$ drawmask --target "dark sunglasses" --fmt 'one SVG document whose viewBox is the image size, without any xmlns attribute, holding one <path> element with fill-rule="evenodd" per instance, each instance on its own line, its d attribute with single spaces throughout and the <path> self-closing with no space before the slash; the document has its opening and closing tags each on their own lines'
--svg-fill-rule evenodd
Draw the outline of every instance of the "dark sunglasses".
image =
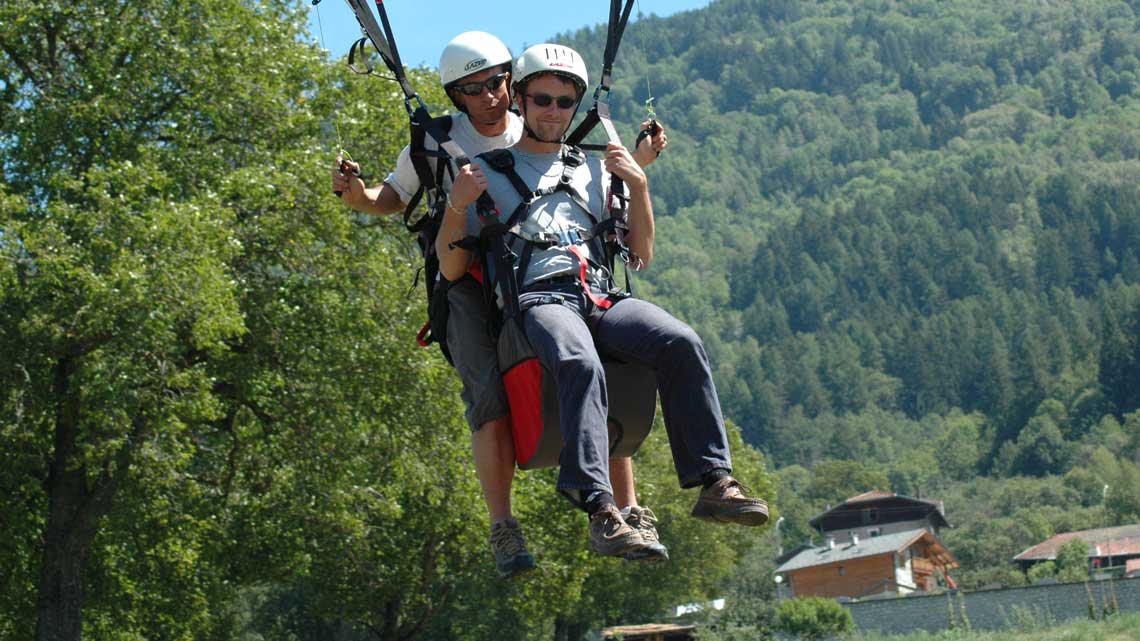
<svg viewBox="0 0 1140 641">
<path fill-rule="evenodd" d="M 483 92 L 484 88 L 488 91 L 493 93 L 500 88 L 507 76 L 507 72 L 503 72 L 480 82 L 471 82 L 454 85 L 454 88 L 464 95 L 471 96 L 480 96 Z"/>
<path fill-rule="evenodd" d="M 577 98 L 569 96 L 559 96 L 556 98 L 550 95 L 542 93 L 526 95 L 533 101 L 536 106 L 543 108 L 550 106 L 552 102 L 556 102 L 558 108 L 564 110 L 572 109 L 577 103 Z"/>
</svg>

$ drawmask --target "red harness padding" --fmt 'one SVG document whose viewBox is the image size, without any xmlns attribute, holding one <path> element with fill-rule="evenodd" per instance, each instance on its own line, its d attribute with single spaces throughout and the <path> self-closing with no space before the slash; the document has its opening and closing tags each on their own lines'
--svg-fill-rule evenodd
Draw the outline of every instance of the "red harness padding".
<svg viewBox="0 0 1140 641">
<path fill-rule="evenodd" d="M 497 346 L 499 368 L 509 404 L 516 458 L 520 466 L 526 466 L 537 449 L 544 427 L 542 388 L 543 370 L 518 321 L 509 318 L 504 324 L 500 333 Z"/>
</svg>

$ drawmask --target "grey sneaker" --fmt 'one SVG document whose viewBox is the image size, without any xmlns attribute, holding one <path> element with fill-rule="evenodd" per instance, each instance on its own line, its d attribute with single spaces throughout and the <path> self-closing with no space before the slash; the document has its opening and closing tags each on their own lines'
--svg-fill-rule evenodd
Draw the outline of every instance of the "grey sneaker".
<svg viewBox="0 0 1140 641">
<path fill-rule="evenodd" d="M 747 489 L 729 475 L 701 492 L 691 514 L 691 516 L 720 523 L 732 523 L 748 526 L 760 526 L 768 521 L 768 507 L 766 501 L 756 498 L 750 498 L 745 495 Z"/>
<path fill-rule="evenodd" d="M 500 578 L 511 577 L 535 568 L 535 561 L 532 555 L 527 551 L 525 540 L 518 522 L 514 517 L 509 517 L 492 525 L 489 540 Z"/>
<path fill-rule="evenodd" d="M 648 508 L 637 506 L 630 506 L 628 516 L 623 515 L 627 524 L 637 530 L 645 543 L 645 547 L 626 553 L 623 558 L 633 561 L 665 561 L 669 559 L 668 550 L 660 541 L 655 526 L 657 519 L 652 511 Z"/>
<path fill-rule="evenodd" d="M 628 525 L 623 519 L 617 507 L 611 504 L 601 509 L 590 517 L 588 533 L 588 541 L 589 547 L 593 552 L 605 556 L 622 556 L 629 552 L 646 547 L 639 531 Z"/>
</svg>

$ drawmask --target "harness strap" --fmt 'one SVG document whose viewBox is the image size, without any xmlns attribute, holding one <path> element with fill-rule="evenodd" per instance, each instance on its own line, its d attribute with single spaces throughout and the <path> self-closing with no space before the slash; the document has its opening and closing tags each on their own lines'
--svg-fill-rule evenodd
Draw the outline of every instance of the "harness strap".
<svg viewBox="0 0 1140 641">
<path fill-rule="evenodd" d="M 497 150 L 480 155 L 486 166 L 504 175 L 518 194 L 520 203 L 504 223 L 500 211 L 493 205 L 476 207 L 482 226 L 478 237 L 468 236 L 452 246 L 478 251 L 490 279 L 485 284 L 485 293 L 489 303 L 502 308 L 504 317 L 518 319 L 521 312 L 519 298 L 533 251 L 561 247 L 576 258 L 579 266 L 575 280 L 592 303 L 602 309 L 607 309 L 613 304 L 607 296 L 597 296 L 588 279 L 592 263 L 581 245 L 597 240 L 602 242 L 600 257 L 612 266 L 612 258 L 618 254 L 609 247 L 613 239 L 618 239 L 625 224 L 622 219 L 609 217 L 598 222 L 586 200 L 573 186 L 574 174 L 586 161 L 585 153 L 573 146 L 564 146 L 561 155 L 563 170 L 556 185 L 532 191 L 515 169 L 515 158 L 508 150 Z M 563 190 L 594 222 L 593 228 L 524 235 L 522 228 L 534 203 L 539 199 Z M 609 278 L 612 292 L 612 268 L 598 263 L 598 270 Z M 512 249 L 513 238 L 523 243 L 517 255 Z"/>
<path fill-rule="evenodd" d="M 570 253 L 577 257 L 579 264 L 579 282 L 583 291 L 592 303 L 601 309 L 607 310 L 612 306 L 612 302 L 607 298 L 603 298 L 596 295 L 593 291 L 587 279 L 588 265 L 588 260 L 578 245 L 572 245 L 567 248 Z"/>
<path fill-rule="evenodd" d="M 404 225 L 410 232 L 417 233 L 421 231 L 438 216 L 443 194 L 442 188 L 445 174 L 454 179 L 450 161 L 452 156 L 441 147 L 433 150 L 426 150 L 426 137 L 430 134 L 438 143 L 441 137 L 450 142 L 449 133 L 454 120 L 449 115 L 430 119 L 430 131 L 415 120 L 411 121 L 410 160 L 420 183 L 420 187 L 409 201 L 404 212 Z M 428 198 L 428 207 L 426 212 L 413 222 L 412 217 L 425 193 Z M 433 172 L 433 164 L 428 159 L 435 159 Z"/>
</svg>

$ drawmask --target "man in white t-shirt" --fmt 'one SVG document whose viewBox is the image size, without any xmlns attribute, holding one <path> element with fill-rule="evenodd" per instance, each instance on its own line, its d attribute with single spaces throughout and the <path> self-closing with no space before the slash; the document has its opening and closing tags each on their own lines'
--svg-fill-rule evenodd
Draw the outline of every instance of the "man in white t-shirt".
<svg viewBox="0 0 1140 641">
<path fill-rule="evenodd" d="M 472 278 L 459 278 L 448 288 L 449 317 L 445 340 L 462 383 L 466 417 L 472 432 L 473 459 L 491 519 L 491 547 L 500 576 L 511 576 L 533 568 L 536 562 L 527 550 L 521 528 L 511 512 L 510 490 L 514 475 L 515 455 L 506 396 L 499 373 L 494 340 L 488 333 L 487 312 L 481 288 Z M 488 150 L 513 146 L 522 136 L 522 120 L 509 110 L 512 55 L 502 42 L 488 33 L 473 31 L 458 35 L 444 48 L 439 69 L 441 81 L 459 113 L 453 115 L 449 135 L 471 159 Z M 359 173 L 360 165 L 348 160 L 332 171 L 332 187 L 351 208 L 372 215 L 389 215 L 402 211 L 422 185 L 412 163 L 410 145 L 401 151 L 395 168 L 379 186 L 369 188 L 351 172 Z M 613 459 L 610 466 L 615 495 L 623 506 L 636 506 L 631 459 Z M 667 144 L 668 140 L 662 130 L 638 147 L 635 157 L 639 164 L 648 165 Z M 645 508 L 642 523 L 647 537 L 657 540 L 652 512 Z M 659 544 L 648 552 L 631 558 L 667 559 L 665 548 Z M 429 135 L 424 144 L 428 152 L 438 147 Z M 444 171 L 444 191 L 452 188 Z"/>
</svg>

